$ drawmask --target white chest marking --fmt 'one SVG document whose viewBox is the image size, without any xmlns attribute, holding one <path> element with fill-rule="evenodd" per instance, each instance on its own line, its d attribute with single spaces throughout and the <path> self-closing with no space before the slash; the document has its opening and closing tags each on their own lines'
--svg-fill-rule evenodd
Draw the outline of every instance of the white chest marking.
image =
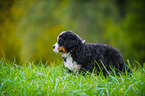
<svg viewBox="0 0 145 96">
<path fill-rule="evenodd" d="M 70 54 L 71 53 L 66 53 L 68 54 L 63 54 L 62 57 L 66 59 L 64 62 L 65 67 L 72 71 L 74 71 L 78 73 L 79 73 L 79 68 L 80 70 L 79 66 L 81 65 L 79 65 L 74 61 L 73 60 L 73 59 Z"/>
</svg>

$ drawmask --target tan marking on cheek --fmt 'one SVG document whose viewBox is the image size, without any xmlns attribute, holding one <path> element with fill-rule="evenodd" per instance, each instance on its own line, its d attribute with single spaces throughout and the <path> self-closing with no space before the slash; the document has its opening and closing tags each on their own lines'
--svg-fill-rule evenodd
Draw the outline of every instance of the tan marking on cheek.
<svg viewBox="0 0 145 96">
<path fill-rule="evenodd" d="M 59 47 L 58 50 L 59 52 L 63 51 L 61 52 L 67 53 L 67 52 L 64 47 Z"/>
</svg>

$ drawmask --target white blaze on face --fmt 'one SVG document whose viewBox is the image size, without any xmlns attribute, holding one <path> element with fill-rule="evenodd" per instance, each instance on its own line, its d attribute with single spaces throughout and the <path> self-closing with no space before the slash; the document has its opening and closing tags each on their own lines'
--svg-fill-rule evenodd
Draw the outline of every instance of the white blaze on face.
<svg viewBox="0 0 145 96">
<path fill-rule="evenodd" d="M 56 47 L 52 50 L 56 53 L 58 53 L 59 52 L 58 47 L 59 49 L 59 44 L 57 43 L 53 45 Z"/>
<path fill-rule="evenodd" d="M 63 32 L 61 32 L 57 38 L 57 43 L 54 44 L 55 48 L 52 50 L 56 53 L 60 52 L 58 51 L 60 50 L 58 50 L 60 46 L 59 46 L 58 42 L 59 38 L 59 36 L 65 32 L 64 30 Z"/>
</svg>

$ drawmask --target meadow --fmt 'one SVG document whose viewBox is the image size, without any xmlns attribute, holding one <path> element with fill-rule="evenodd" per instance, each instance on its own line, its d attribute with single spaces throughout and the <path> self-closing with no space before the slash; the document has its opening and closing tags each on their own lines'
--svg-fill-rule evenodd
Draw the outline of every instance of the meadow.
<svg viewBox="0 0 145 96">
<path fill-rule="evenodd" d="M 126 75 L 122 73 L 118 76 L 114 75 L 109 75 L 105 77 L 100 73 L 99 75 L 93 74 L 86 75 L 84 76 L 80 74 L 79 75 L 75 74 L 67 73 L 61 61 L 54 62 L 47 66 L 40 61 L 40 63 L 36 65 L 34 62 L 30 62 L 28 61 L 22 66 L 18 66 L 15 61 L 10 63 L 6 62 L 5 58 L 1 58 L 0 61 L 0 95 L 3 96 L 44 96 L 48 95 L 53 96 L 132 96 L 145 96 L 145 68 L 144 68 L 140 66 L 133 68 L 132 67 L 133 72 L 132 76 Z M 129 63 L 129 61 L 127 65 L 131 65 Z"/>
</svg>

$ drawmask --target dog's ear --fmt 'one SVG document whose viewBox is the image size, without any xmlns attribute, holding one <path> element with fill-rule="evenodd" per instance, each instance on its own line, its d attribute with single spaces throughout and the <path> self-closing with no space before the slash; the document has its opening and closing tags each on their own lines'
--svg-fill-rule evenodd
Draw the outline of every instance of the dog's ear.
<svg viewBox="0 0 145 96">
<path fill-rule="evenodd" d="M 70 33 L 67 37 L 67 40 L 65 41 L 64 48 L 68 51 L 66 52 L 71 52 L 72 53 L 75 49 L 77 45 L 78 41 L 77 43 L 77 40 L 75 36 L 72 36 L 74 35 Z"/>
<path fill-rule="evenodd" d="M 71 49 L 77 45 L 77 42 L 74 40 L 69 40 L 65 42 L 64 47 L 67 51 L 68 50 Z"/>
<path fill-rule="evenodd" d="M 71 52 L 71 53 L 75 51 L 83 42 L 81 38 L 80 40 L 80 37 L 74 33 L 69 33 L 68 35 L 67 33 L 66 40 L 64 46 L 64 48 L 68 51 L 66 52 Z"/>
</svg>

